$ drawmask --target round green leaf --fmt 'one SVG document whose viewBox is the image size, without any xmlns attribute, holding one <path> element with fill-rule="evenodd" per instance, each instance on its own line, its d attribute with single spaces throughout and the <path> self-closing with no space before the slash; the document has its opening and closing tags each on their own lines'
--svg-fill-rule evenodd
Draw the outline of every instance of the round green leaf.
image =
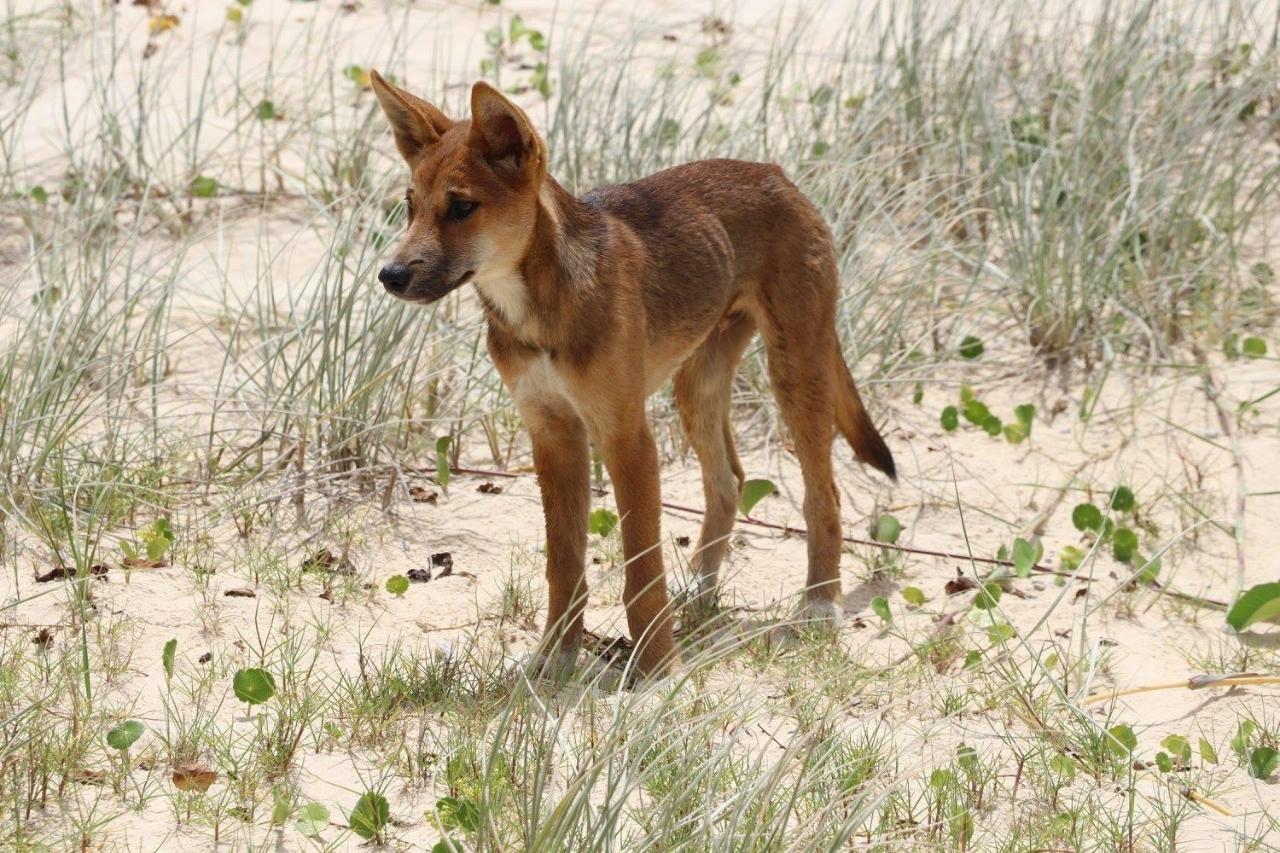
<svg viewBox="0 0 1280 853">
<path fill-rule="evenodd" d="M 941 425 L 944 430 L 948 432 L 955 431 L 958 426 L 959 411 L 954 405 L 949 405 L 942 410 L 940 418 Z"/>
<path fill-rule="evenodd" d="M 127 720 L 110 729 L 106 736 L 107 744 L 114 749 L 122 751 L 126 750 L 134 744 L 145 731 L 143 724 L 136 720 Z"/>
<path fill-rule="evenodd" d="M 971 398 L 964 402 L 962 413 L 965 419 L 976 426 L 983 426 L 992 416 L 992 414 L 986 405 L 975 398 Z"/>
<path fill-rule="evenodd" d="M 987 630 L 988 639 L 994 644 L 1000 644 L 1013 639 L 1017 636 L 1016 631 L 1013 626 L 1006 622 L 998 622 L 989 626 Z"/>
<path fill-rule="evenodd" d="M 740 506 L 741 515 L 749 517 L 751 512 L 760 501 L 776 492 L 776 486 L 768 479 L 751 479 L 744 482 Z"/>
<path fill-rule="evenodd" d="M 1034 544 L 1020 537 L 1015 539 L 1012 551 L 1012 560 L 1015 570 L 1020 577 L 1029 577 L 1032 573 L 1035 566 L 1043 555 L 1043 545 L 1037 540 Z"/>
<path fill-rule="evenodd" d="M 301 834 L 308 837 L 317 837 L 328 828 L 330 814 L 328 809 L 320 803 L 311 802 L 299 807 L 297 814 L 296 827 Z"/>
<path fill-rule="evenodd" d="M 888 623 L 892 622 L 892 615 L 886 598 L 877 596 L 873 598 L 870 603 L 871 610 L 884 622 Z"/>
<path fill-rule="evenodd" d="M 218 188 L 218 184 L 217 180 L 211 177 L 200 175 L 193 179 L 191 183 L 190 190 L 193 197 L 200 198 L 212 198 L 217 192 Z"/>
<path fill-rule="evenodd" d="M 1128 528 L 1122 527 L 1116 529 L 1113 534 L 1112 541 L 1113 556 L 1121 562 L 1128 562 L 1132 560 L 1138 546 L 1138 540 L 1136 534 Z"/>
<path fill-rule="evenodd" d="M 975 336 L 969 335 L 962 340 L 959 347 L 959 353 L 963 358 L 971 360 L 979 358 L 984 353 L 984 345 L 982 341 Z"/>
<path fill-rule="evenodd" d="M 1117 725 L 1108 730 L 1107 745 L 1111 752 L 1120 758 L 1131 754 L 1137 747 L 1137 737 L 1128 725 Z"/>
<path fill-rule="evenodd" d="M 991 581 L 983 585 L 975 595 L 974 606 L 981 610 L 988 610 L 994 607 L 1001 597 L 1002 593 L 1002 588 L 998 582 Z"/>
<path fill-rule="evenodd" d="M 273 102 L 268 99 L 264 99 L 258 105 L 256 111 L 257 118 L 264 121 L 273 119 L 277 116 L 277 111 Z"/>
<path fill-rule="evenodd" d="M 617 526 L 619 520 L 617 514 L 605 508 L 598 508 L 589 514 L 589 532 L 606 539 Z"/>
<path fill-rule="evenodd" d="M 1076 529 L 1082 532 L 1091 530 L 1100 531 L 1103 525 L 1103 518 L 1099 509 L 1091 503 L 1081 503 L 1074 508 L 1072 514 L 1072 522 Z"/>
<path fill-rule="evenodd" d="M 896 517 L 890 514 L 884 514 L 877 519 L 872 538 L 877 541 L 891 544 L 896 543 L 900 536 L 902 530 L 902 526 Z"/>
<path fill-rule="evenodd" d="M 901 589 L 901 594 L 904 600 L 910 605 L 914 607 L 921 607 L 925 603 L 926 598 L 922 590 L 914 586 L 908 586 Z"/>
<path fill-rule="evenodd" d="M 388 578 L 385 583 L 385 587 L 388 592 L 398 597 L 402 597 L 408 590 L 409 586 L 409 580 L 403 575 L 397 574 Z"/>
<path fill-rule="evenodd" d="M 1262 338 L 1255 336 L 1245 337 L 1241 344 L 1241 350 L 1243 354 L 1251 358 L 1257 358 L 1264 357 L 1267 353 L 1267 344 Z"/>
<path fill-rule="evenodd" d="M 1131 489 L 1123 485 L 1114 488 L 1111 493 L 1109 504 L 1111 509 L 1122 512 L 1127 512 L 1133 509 L 1135 505 L 1135 496 Z"/>
<path fill-rule="evenodd" d="M 1014 407 L 1015 418 L 1022 427 L 1027 435 L 1031 434 L 1034 419 L 1035 407 L 1033 404 L 1023 404 Z"/>
<path fill-rule="evenodd" d="M 1271 747 L 1259 746 L 1252 750 L 1249 761 L 1249 775 L 1256 779 L 1264 780 L 1270 777 L 1280 765 L 1280 753 Z"/>
<path fill-rule="evenodd" d="M 1003 434 L 1007 442 L 1014 445 L 1020 444 L 1027 439 L 1028 435 L 1026 428 L 1020 423 L 1012 423 L 1003 426 Z"/>
<path fill-rule="evenodd" d="M 269 700 L 275 694 L 275 683 L 271 674 L 261 668 L 246 668 L 236 672 L 233 679 L 233 690 L 238 699 L 252 705 L 260 704 Z"/>
<path fill-rule="evenodd" d="M 1245 591 L 1236 601 L 1227 613 L 1226 622 L 1237 631 L 1242 631 L 1251 624 L 1261 621 L 1273 620 L 1280 616 L 1280 582 L 1270 582 L 1257 585 Z"/>
<path fill-rule="evenodd" d="M 389 822 L 390 818 L 388 801 L 383 795 L 372 792 L 367 792 L 358 800 L 356 805 L 349 815 L 348 822 L 351 829 L 358 835 L 366 840 L 370 840 L 380 835 L 381 831 Z"/>
</svg>

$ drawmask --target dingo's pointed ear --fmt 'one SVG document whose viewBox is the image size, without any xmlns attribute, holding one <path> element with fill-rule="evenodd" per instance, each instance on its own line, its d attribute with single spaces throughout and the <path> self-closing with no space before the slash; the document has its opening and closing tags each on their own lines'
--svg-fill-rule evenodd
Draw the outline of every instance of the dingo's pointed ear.
<svg viewBox="0 0 1280 853">
<path fill-rule="evenodd" d="M 370 85 L 392 127 L 398 149 L 408 164 L 413 165 L 426 147 L 436 142 L 452 123 L 440 110 L 427 102 L 389 83 L 375 71 L 370 71 Z"/>
<path fill-rule="evenodd" d="M 476 82 L 471 93 L 472 122 L 468 141 L 498 171 L 510 177 L 532 176 L 545 166 L 545 148 L 524 112 L 487 83 Z"/>
</svg>

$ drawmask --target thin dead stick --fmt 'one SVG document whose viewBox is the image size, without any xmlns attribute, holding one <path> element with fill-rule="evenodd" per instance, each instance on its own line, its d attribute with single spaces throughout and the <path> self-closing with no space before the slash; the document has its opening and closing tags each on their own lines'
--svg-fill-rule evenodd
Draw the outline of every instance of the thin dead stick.
<svg viewBox="0 0 1280 853">
<path fill-rule="evenodd" d="M 841 540 L 848 543 L 870 546 L 881 549 L 997 566 L 1012 567 L 1016 565 L 1010 560 L 972 556 L 955 552 L 941 551 L 859 538 L 844 536 Z M 738 517 L 737 523 L 761 527 L 803 537 L 808 535 L 806 529 L 776 524 L 749 517 Z M 1037 573 L 1069 577 L 1074 576 L 1070 573 L 1036 563 L 1031 569 Z M 695 508 L 671 503 L 663 502 L 662 507 L 672 510 L 689 513 L 701 516 L 705 512 Z"/>
<path fill-rule="evenodd" d="M 1198 675 L 1182 681 L 1168 682 L 1094 694 L 1084 698 L 1081 703 L 1082 706 L 1112 700 L 1120 697 L 1179 688 L 1193 690 L 1215 687 L 1225 687 L 1280 684 L 1280 675 L 1267 675 L 1255 673 L 1237 673 L 1222 675 Z"/>
<path fill-rule="evenodd" d="M 846 536 L 841 539 L 848 543 L 913 554 L 1004 567 L 1015 567 L 1014 561 L 902 545 Z M 1152 587 L 1171 597 L 1194 604 L 1226 609 L 1229 605 L 1223 602 L 1182 592 L 1165 586 L 1154 580 L 1149 582 Z M 748 517 L 739 517 L 736 522 L 779 531 L 790 535 L 807 536 L 806 529 L 782 525 Z M 453 467 L 451 473 L 512 479 L 518 479 L 525 475 L 520 473 Z M 1070 578 L 1076 576 L 1071 572 L 1067 572 L 1036 563 L 1030 568 L 1034 573 Z M 662 508 L 702 516 L 704 511 L 696 508 L 662 501 Z M 1089 578 L 1080 577 L 1081 582 L 1090 582 Z"/>
</svg>

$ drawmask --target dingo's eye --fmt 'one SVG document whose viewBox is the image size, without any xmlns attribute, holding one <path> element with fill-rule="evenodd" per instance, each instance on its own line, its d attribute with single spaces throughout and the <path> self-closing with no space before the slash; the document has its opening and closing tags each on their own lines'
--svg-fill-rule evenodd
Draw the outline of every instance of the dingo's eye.
<svg viewBox="0 0 1280 853">
<path fill-rule="evenodd" d="M 446 213 L 446 217 L 449 221 L 456 222 L 461 222 L 471 215 L 478 205 L 474 202 L 461 199 L 454 199 L 450 203 Z"/>
</svg>

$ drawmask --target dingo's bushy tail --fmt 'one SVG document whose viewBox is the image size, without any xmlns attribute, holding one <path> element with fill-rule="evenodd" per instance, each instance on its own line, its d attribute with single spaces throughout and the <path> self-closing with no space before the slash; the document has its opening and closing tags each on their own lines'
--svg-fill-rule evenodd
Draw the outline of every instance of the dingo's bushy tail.
<svg viewBox="0 0 1280 853">
<path fill-rule="evenodd" d="M 835 353 L 833 369 L 836 377 L 836 421 L 838 429 L 850 444 L 859 460 L 881 471 L 896 482 L 896 466 L 891 452 L 865 409 L 853 378 L 838 348 Z"/>
</svg>

